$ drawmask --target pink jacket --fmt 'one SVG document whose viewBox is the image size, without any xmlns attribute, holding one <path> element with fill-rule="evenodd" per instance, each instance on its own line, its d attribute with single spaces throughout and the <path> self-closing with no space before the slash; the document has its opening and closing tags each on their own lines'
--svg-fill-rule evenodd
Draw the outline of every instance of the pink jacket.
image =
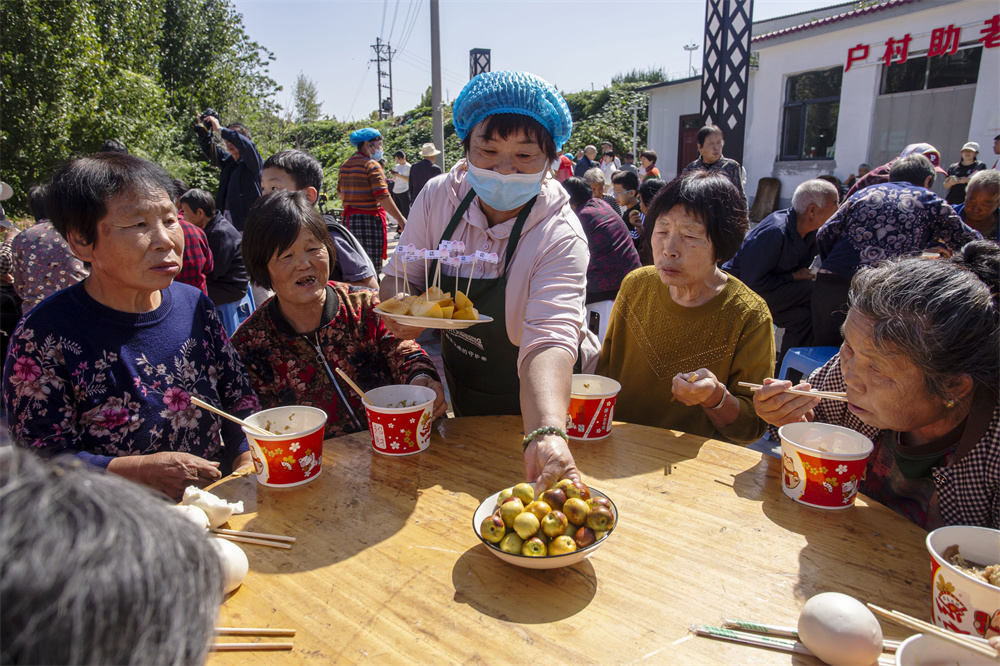
<svg viewBox="0 0 1000 666">
<path fill-rule="evenodd" d="M 506 303 L 506 326 L 509 340 L 519 348 L 518 371 L 525 357 L 536 349 L 553 346 L 565 349 L 576 358 L 578 347 L 582 353 L 583 372 L 593 372 L 599 355 L 599 341 L 585 326 L 585 305 L 586 273 L 590 256 L 587 239 L 577 218 L 570 208 L 568 195 L 556 180 L 545 177 L 540 194 L 525 224 L 507 276 Z M 400 245 L 412 244 L 418 249 L 435 249 L 453 214 L 470 188 L 465 182 L 465 160 L 460 160 L 448 173 L 430 180 L 412 205 L 405 229 L 399 241 Z M 480 262 L 475 263 L 475 279 L 500 277 L 508 239 L 516 220 L 512 219 L 491 228 L 476 199 L 467 211 L 451 239 L 464 241 L 467 255 L 479 250 L 499 255 L 501 261 L 496 265 Z M 424 261 L 406 264 L 406 277 L 411 283 L 425 289 Z M 386 282 L 403 275 L 404 266 L 390 259 L 384 266 Z M 442 266 L 441 286 L 446 291 L 454 291 L 454 267 Z M 465 291 L 471 265 L 462 265 L 460 269 L 460 288 Z"/>
</svg>

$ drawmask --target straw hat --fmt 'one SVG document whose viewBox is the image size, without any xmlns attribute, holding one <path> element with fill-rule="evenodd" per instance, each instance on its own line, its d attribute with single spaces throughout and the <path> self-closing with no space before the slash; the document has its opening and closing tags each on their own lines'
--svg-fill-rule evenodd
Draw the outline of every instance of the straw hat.
<svg viewBox="0 0 1000 666">
<path fill-rule="evenodd" d="M 13 191 L 10 185 L 4 182 L 0 182 L 0 201 L 9 199 L 13 195 Z"/>
<path fill-rule="evenodd" d="M 437 150 L 434 143 L 426 143 L 421 146 L 420 155 L 422 158 L 426 158 L 433 157 L 441 153 L 441 151 Z"/>
</svg>

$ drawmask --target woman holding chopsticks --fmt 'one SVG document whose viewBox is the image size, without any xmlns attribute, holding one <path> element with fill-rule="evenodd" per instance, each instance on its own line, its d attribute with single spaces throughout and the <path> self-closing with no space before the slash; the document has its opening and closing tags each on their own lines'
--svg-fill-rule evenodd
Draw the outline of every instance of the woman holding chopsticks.
<svg viewBox="0 0 1000 666">
<path fill-rule="evenodd" d="M 238 328 L 231 341 L 245 363 L 252 384 L 264 409 L 294 404 L 319 407 L 328 414 L 325 437 L 334 437 L 367 429 L 362 398 L 335 376 L 334 369 L 343 370 L 365 390 L 389 384 L 411 384 L 427 386 L 436 392 L 435 419 L 447 409 L 443 386 L 430 358 L 416 342 L 393 337 L 372 309 L 380 302 L 375 291 L 328 280 L 336 260 L 336 250 L 320 214 L 303 192 L 275 191 L 258 200 L 247 217 L 242 250 L 251 282 L 274 291 L 275 296 L 265 302 Z"/>
<path fill-rule="evenodd" d="M 860 491 L 929 530 L 943 525 L 962 524 L 1000 528 L 1000 307 L 997 300 L 1000 281 L 1000 248 L 983 240 L 968 244 L 950 260 L 898 258 L 858 272 L 852 281 L 849 312 L 843 329 L 844 341 L 839 354 L 811 375 L 809 382 L 794 388 L 846 392 L 846 402 L 787 393 L 792 383 L 768 378 L 753 399 L 757 413 L 773 427 L 800 421 L 824 422 L 849 427 L 869 437 L 875 444 Z"/>
</svg>

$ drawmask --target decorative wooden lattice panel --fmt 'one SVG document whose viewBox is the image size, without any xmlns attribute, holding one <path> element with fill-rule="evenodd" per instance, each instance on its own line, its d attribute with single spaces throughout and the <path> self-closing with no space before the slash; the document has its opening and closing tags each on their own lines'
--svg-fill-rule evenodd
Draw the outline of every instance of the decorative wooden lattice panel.
<svg viewBox="0 0 1000 666">
<path fill-rule="evenodd" d="M 726 156 L 742 163 L 743 159 L 750 52 L 753 0 L 706 0 L 706 10 L 701 102 L 701 112 L 706 124 L 715 124 L 723 130 Z"/>
</svg>

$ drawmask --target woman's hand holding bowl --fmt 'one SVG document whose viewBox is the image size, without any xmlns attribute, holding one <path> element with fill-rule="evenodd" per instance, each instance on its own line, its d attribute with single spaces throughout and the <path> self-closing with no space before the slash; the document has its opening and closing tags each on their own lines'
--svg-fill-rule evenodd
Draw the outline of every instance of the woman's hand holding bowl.
<svg viewBox="0 0 1000 666">
<path fill-rule="evenodd" d="M 778 427 L 791 423 L 813 420 L 812 410 L 819 404 L 821 399 L 784 392 L 790 388 L 798 390 L 810 390 L 811 386 L 807 383 L 802 383 L 793 387 L 792 382 L 768 378 L 763 381 L 763 386 L 755 392 L 753 400 L 756 413 L 766 422 Z"/>
<path fill-rule="evenodd" d="M 447 403 L 443 385 L 439 382 L 426 375 L 421 375 L 414 379 L 410 384 L 428 387 L 434 391 L 436 395 L 434 406 L 433 420 L 445 414 L 447 410 Z"/>
<path fill-rule="evenodd" d="M 108 466 L 108 471 L 153 488 L 176 500 L 180 500 L 186 487 L 192 485 L 202 488 L 221 478 L 221 473 L 218 468 L 219 464 L 188 453 L 171 451 L 145 455 L 116 457 Z"/>
</svg>

